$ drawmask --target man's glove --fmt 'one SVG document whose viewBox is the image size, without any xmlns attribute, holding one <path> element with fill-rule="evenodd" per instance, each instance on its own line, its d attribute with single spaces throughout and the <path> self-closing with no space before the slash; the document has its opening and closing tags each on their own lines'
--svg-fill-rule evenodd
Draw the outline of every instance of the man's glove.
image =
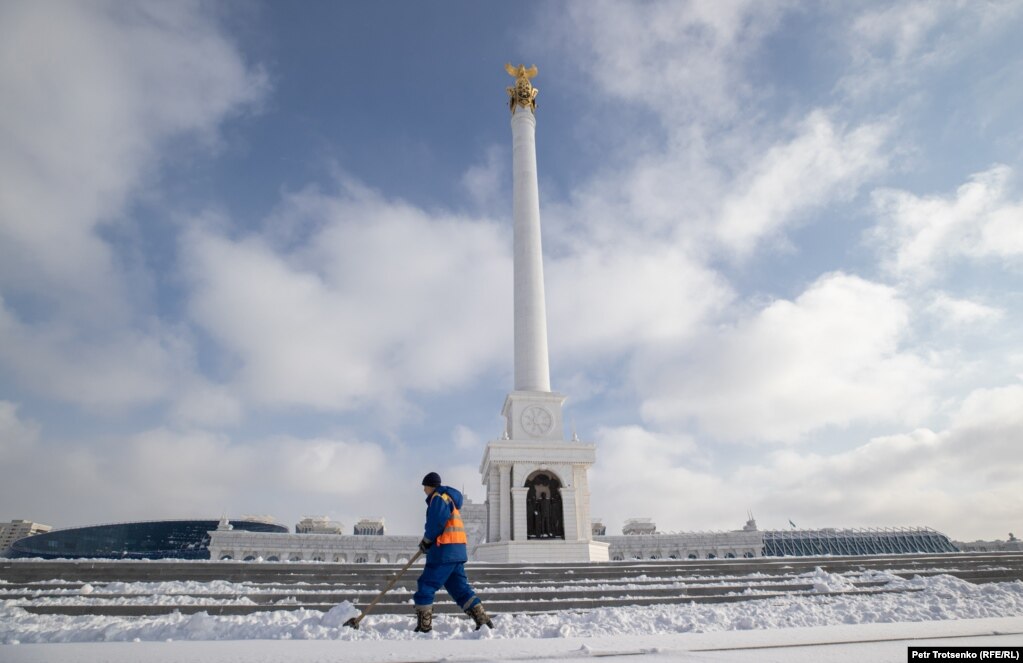
<svg viewBox="0 0 1023 663">
<path fill-rule="evenodd" d="M 424 538 L 419 543 L 419 549 L 421 553 L 425 554 L 428 550 L 433 544 L 433 542 L 428 540 Z"/>
</svg>

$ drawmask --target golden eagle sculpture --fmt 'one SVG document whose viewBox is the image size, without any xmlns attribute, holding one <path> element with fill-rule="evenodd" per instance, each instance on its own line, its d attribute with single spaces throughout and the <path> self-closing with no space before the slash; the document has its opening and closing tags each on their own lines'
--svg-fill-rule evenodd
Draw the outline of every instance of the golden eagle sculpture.
<svg viewBox="0 0 1023 663">
<path fill-rule="evenodd" d="M 510 111 L 514 114 L 517 106 L 528 108 L 535 113 L 536 107 L 536 97 L 539 89 L 532 86 L 530 79 L 536 76 L 539 69 L 534 65 L 528 69 L 521 63 L 517 68 L 508 62 L 505 66 L 507 73 L 516 79 L 515 85 L 506 88 L 509 98 Z"/>
</svg>

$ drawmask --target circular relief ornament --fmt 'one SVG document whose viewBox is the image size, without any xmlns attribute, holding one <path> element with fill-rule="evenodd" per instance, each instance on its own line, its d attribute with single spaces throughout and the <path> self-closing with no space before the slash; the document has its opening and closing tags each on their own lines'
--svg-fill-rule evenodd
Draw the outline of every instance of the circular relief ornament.
<svg viewBox="0 0 1023 663">
<path fill-rule="evenodd" d="M 526 432 L 533 436 L 540 436 L 550 432 L 553 425 L 553 418 L 550 412 L 544 408 L 537 406 L 528 406 L 522 413 L 520 419 L 522 425 Z"/>
</svg>

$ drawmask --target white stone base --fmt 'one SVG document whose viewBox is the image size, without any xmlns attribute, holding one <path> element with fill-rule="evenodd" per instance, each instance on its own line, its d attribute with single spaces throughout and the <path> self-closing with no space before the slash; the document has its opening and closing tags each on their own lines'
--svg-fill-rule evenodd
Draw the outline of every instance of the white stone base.
<svg viewBox="0 0 1023 663">
<path fill-rule="evenodd" d="M 572 541 L 554 540 L 552 541 L 512 541 L 482 544 L 475 550 L 474 561 L 499 563 L 590 562 L 609 562 L 609 544 L 597 541 Z"/>
</svg>

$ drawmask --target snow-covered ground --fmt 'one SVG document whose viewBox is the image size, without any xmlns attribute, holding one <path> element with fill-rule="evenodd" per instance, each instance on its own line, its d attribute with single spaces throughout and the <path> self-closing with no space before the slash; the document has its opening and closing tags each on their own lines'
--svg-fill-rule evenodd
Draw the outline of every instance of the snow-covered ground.
<svg viewBox="0 0 1023 663">
<path fill-rule="evenodd" d="M 192 641 L 23 645 L 0 648 L 0 659 L 6 663 L 303 663 L 333 663 L 352 661 L 379 663 L 442 661 L 446 663 L 489 661 L 552 661 L 556 663 L 591 663 L 595 660 L 622 663 L 667 663 L 673 661 L 750 663 L 878 663 L 907 661 L 907 647 L 961 646 L 1016 647 L 1023 645 L 1023 617 L 968 620 L 828 626 L 745 631 L 543 639 L 533 638 L 496 639 L 485 633 L 474 639 L 451 640 L 427 636 L 401 641 L 375 640 L 292 640 Z"/>
<path fill-rule="evenodd" d="M 583 659 L 613 653 L 652 660 L 822 660 L 764 657 L 785 649 L 793 656 L 806 656 L 807 642 L 883 640 L 890 654 L 893 639 L 932 638 L 949 634 L 1023 646 L 1023 581 L 975 585 L 945 574 L 904 580 L 893 576 L 890 587 L 916 590 L 868 595 L 806 593 L 775 598 L 723 604 L 693 603 L 536 614 L 497 614 L 494 631 L 472 631 L 468 619 L 460 615 L 437 615 L 431 635 L 413 633 L 411 615 L 368 615 L 356 631 L 342 625 L 359 611 L 346 601 L 327 612 L 307 610 L 263 612 L 242 616 L 183 615 L 179 613 L 149 617 L 33 615 L 16 605 L 17 600 L 0 601 L 0 661 L 182 660 L 227 661 L 294 660 L 447 661 L 531 658 Z M 813 581 L 820 592 L 835 592 L 851 586 L 847 578 L 818 571 Z M 229 589 L 222 583 L 188 583 L 189 593 L 217 593 Z M 143 596 L 155 588 L 143 583 L 118 583 L 117 590 Z M 291 647 L 267 640 L 319 640 L 332 642 Z M 742 646 L 752 658 L 734 658 L 742 652 L 712 651 Z M 61 646 L 53 643 L 114 643 L 129 643 L 118 647 L 80 644 Z M 873 655 L 859 660 L 906 660 L 904 643 L 897 658 L 875 659 Z M 62 600 L 83 603 L 92 599 L 87 594 Z"/>
</svg>

